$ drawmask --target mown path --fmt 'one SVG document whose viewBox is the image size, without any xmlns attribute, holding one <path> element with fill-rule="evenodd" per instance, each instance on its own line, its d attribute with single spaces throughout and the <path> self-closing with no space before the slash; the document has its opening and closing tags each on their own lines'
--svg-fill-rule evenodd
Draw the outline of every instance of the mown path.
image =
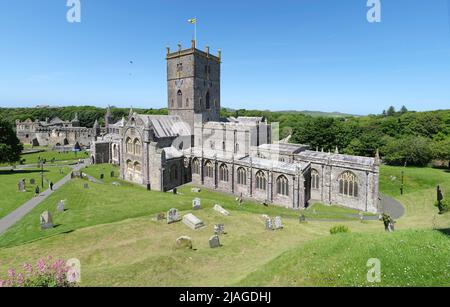
<svg viewBox="0 0 450 307">
<path fill-rule="evenodd" d="M 28 213 L 34 208 L 51 195 L 57 190 L 67 183 L 71 178 L 71 173 L 70 173 L 58 182 L 53 185 L 53 190 L 48 189 L 37 196 L 26 202 L 15 210 L 6 216 L 0 219 L 0 235 L 24 217 Z M 72 171 L 77 171 L 86 166 L 83 164 L 78 164 L 76 165 L 72 165 Z"/>
</svg>

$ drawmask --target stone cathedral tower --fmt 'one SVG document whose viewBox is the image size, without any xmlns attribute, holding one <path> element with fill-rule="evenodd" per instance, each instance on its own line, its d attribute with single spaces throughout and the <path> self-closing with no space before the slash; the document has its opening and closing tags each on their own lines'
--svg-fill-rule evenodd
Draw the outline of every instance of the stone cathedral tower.
<svg viewBox="0 0 450 307">
<path fill-rule="evenodd" d="M 208 46 L 204 51 L 196 49 L 195 41 L 191 41 L 191 48 L 183 50 L 180 44 L 178 44 L 178 51 L 172 52 L 167 47 L 167 70 L 168 104 L 169 115 L 178 115 L 191 126 L 192 134 L 194 130 L 194 122 L 220 121 L 220 86 L 221 52 L 219 51 L 217 56 L 210 54 Z"/>
</svg>

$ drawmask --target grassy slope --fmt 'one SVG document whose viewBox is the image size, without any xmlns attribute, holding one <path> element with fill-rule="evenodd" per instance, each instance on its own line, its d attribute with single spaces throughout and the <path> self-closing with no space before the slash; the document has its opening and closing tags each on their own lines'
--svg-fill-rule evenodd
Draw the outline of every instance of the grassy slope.
<svg viewBox="0 0 450 307">
<path fill-rule="evenodd" d="M 41 179 L 40 170 L 35 168 L 26 168 L 28 169 L 16 170 L 14 172 L 6 171 L 0 171 L 0 177 L 1 181 L 0 190 L 0 218 L 1 218 L 8 214 L 22 204 L 30 199 L 34 196 L 35 186 L 38 185 L 41 187 Z M 55 183 L 68 174 L 70 168 L 64 167 L 61 168 L 57 167 L 46 167 L 44 174 L 44 189 L 47 189 L 50 181 Z M 26 192 L 18 192 L 18 182 L 22 179 L 26 179 Z M 32 178 L 36 180 L 36 185 L 32 186 L 29 183 Z M 60 169 L 64 172 L 60 175 Z"/>
<path fill-rule="evenodd" d="M 423 266 L 422 274 L 441 267 L 447 275 L 449 269 L 430 258 L 442 259 L 443 264 L 450 257 L 442 251 L 448 250 L 448 239 L 437 232 L 427 231 L 418 233 L 400 232 L 390 235 L 383 232 L 381 223 L 376 221 L 363 223 L 352 221 L 344 222 L 353 232 L 348 235 L 329 236 L 329 227 L 339 223 L 315 221 L 300 225 L 297 220 L 298 213 L 281 208 L 265 207 L 255 204 L 248 204 L 242 208 L 238 208 L 231 196 L 204 191 L 199 194 L 192 194 L 189 188 L 182 188 L 178 196 L 147 191 L 143 188 L 123 183 L 121 187 L 112 187 L 111 182 L 116 179 L 108 178 L 110 167 L 98 166 L 89 168 L 88 172 L 98 177 L 101 172 L 105 173 L 105 185 L 92 184 L 89 190 L 81 189 L 82 182 L 77 180 L 65 187 L 0 238 L 0 246 L 11 246 L 0 250 L 0 272 L 5 272 L 9 266 L 17 266 L 26 261 L 35 261 L 40 257 L 50 255 L 66 258 L 78 257 L 82 263 L 83 285 L 193 285 L 202 286 L 225 285 L 255 285 L 260 278 L 263 285 L 327 285 L 362 284 L 360 275 L 367 272 L 365 262 L 367 257 L 382 257 L 384 272 L 398 274 L 398 278 L 404 278 L 399 268 Z M 450 174 L 430 169 L 408 169 L 407 191 L 415 184 L 417 191 L 408 193 L 398 199 L 407 204 L 407 216 L 397 224 L 398 229 L 419 228 L 429 229 L 434 225 L 449 226 L 449 216 L 435 216 L 436 210 L 429 204 L 434 196 L 434 181 L 416 184 L 423 176 L 438 177 L 445 190 L 450 190 Z M 206 222 L 207 227 L 195 232 L 188 229 L 181 223 L 169 225 L 152 221 L 153 214 L 175 206 L 185 213 L 190 210 L 192 198 L 201 196 L 204 209 L 194 213 Z M 68 211 L 55 215 L 56 228 L 47 232 L 41 232 L 38 228 L 38 215 L 47 207 L 53 211 L 57 201 L 67 197 Z M 227 233 L 222 239 L 223 248 L 211 250 L 207 244 L 214 223 L 225 222 Z M 260 217 L 261 213 L 283 215 L 285 230 L 268 233 Z M 174 241 L 180 235 L 188 235 L 193 238 L 195 251 L 174 251 Z M 222 217 L 210 209 L 216 201 L 232 212 L 231 217 Z M 383 168 L 382 191 L 388 194 L 395 193 L 387 190 L 386 179 L 399 168 Z M 439 275 L 435 273 L 436 279 L 425 278 L 426 283 L 440 283 Z M 15 244 L 34 239 L 40 239 L 31 243 L 10 247 Z M 396 279 L 386 279 L 387 284 L 395 284 Z M 411 281 L 420 284 L 420 279 L 414 277 Z"/>
</svg>

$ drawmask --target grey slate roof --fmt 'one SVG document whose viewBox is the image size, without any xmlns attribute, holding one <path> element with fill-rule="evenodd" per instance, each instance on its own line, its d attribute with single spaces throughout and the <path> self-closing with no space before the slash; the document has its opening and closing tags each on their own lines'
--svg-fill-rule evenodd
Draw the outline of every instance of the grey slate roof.
<svg viewBox="0 0 450 307">
<path fill-rule="evenodd" d="M 191 135 L 191 130 L 188 124 L 183 121 L 179 116 L 163 115 L 135 115 L 143 120 L 146 125 L 150 125 L 154 130 L 156 138 L 174 137 Z"/>
<path fill-rule="evenodd" d="M 296 155 L 302 159 L 310 161 L 324 161 L 330 159 L 331 162 L 338 163 L 344 163 L 357 165 L 369 167 L 373 166 L 375 162 L 374 158 L 355 156 L 339 154 L 320 152 L 307 150 Z"/>
</svg>

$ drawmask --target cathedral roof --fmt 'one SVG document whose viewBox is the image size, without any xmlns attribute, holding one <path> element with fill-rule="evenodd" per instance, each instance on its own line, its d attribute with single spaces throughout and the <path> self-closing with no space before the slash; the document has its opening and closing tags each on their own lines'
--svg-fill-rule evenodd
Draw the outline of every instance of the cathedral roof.
<svg viewBox="0 0 450 307">
<path fill-rule="evenodd" d="M 168 115 L 138 115 L 136 116 L 143 120 L 145 124 L 152 127 L 157 138 L 174 137 L 191 135 L 191 129 L 189 125 L 185 122 L 178 116 Z"/>
<path fill-rule="evenodd" d="M 276 152 L 280 152 L 290 154 L 296 154 L 307 149 L 310 149 L 308 145 L 293 144 L 285 143 L 279 143 L 277 144 L 263 144 L 258 147 L 258 148 L 262 150 L 266 150 Z"/>
<path fill-rule="evenodd" d="M 329 159 L 334 163 L 344 163 L 348 165 L 353 165 L 369 167 L 373 166 L 375 162 L 375 158 L 357 156 L 329 153 L 314 151 L 307 150 L 298 154 L 298 157 L 312 162 L 315 160 L 319 162 L 325 161 Z"/>
</svg>

